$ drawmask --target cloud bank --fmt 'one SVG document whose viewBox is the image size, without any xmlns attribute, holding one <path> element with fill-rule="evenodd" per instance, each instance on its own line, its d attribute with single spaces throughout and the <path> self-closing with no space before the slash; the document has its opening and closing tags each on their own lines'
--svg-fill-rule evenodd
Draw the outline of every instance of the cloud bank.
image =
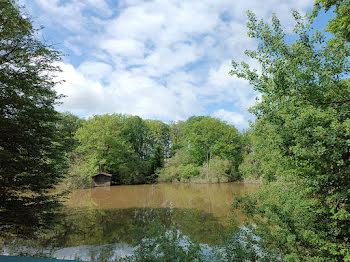
<svg viewBox="0 0 350 262">
<path fill-rule="evenodd" d="M 70 1 L 48 0 L 23 0 L 30 15 L 39 23 L 47 26 L 42 35 L 59 44 L 60 49 L 67 54 L 60 65 L 63 71 L 58 77 L 67 81 L 57 87 L 58 92 L 66 95 L 59 107 L 61 111 L 70 111 L 81 116 L 114 112 L 133 114 L 146 118 L 160 119 L 165 121 L 184 119 L 192 115 L 212 115 L 242 128 L 247 127 L 248 119 L 252 117 L 246 111 L 253 104 L 258 94 L 245 81 L 229 75 L 232 60 L 244 60 L 244 49 L 254 49 L 257 44 L 246 36 L 246 10 L 251 10 L 264 19 L 269 19 L 274 11 L 288 29 L 293 22 L 289 11 L 293 8 L 304 12 L 314 4 L 312 0 L 280 1 L 273 0 L 259 1 L 203 0 L 202 1 L 162 0 L 143 1 L 137 0 L 108 1 L 98 0 L 74 0 Z"/>
</svg>

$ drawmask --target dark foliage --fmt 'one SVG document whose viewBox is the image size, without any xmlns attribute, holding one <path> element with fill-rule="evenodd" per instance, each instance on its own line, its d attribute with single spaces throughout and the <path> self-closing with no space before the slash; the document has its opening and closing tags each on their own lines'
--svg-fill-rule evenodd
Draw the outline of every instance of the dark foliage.
<svg viewBox="0 0 350 262">
<path fill-rule="evenodd" d="M 43 43 L 35 38 L 36 32 L 29 19 L 24 17 L 19 8 L 13 0 L 0 1 L 0 232 L 14 231 L 18 233 L 24 233 L 38 226 L 46 225 L 53 219 L 52 212 L 59 204 L 57 196 L 47 194 L 49 189 L 53 188 L 62 178 L 62 172 L 65 162 L 63 150 L 57 130 L 56 123 L 60 117 L 53 107 L 58 97 L 53 88 L 55 84 L 51 75 L 59 69 L 53 63 L 59 60 L 59 54 Z"/>
</svg>

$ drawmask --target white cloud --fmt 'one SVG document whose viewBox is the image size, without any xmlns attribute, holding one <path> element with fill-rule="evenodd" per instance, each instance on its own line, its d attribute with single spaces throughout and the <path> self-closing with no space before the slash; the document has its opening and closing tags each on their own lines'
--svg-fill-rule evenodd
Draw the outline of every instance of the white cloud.
<svg viewBox="0 0 350 262">
<path fill-rule="evenodd" d="M 71 1 L 49 0 L 40 0 L 30 1 L 26 0 L 26 4 L 33 7 L 33 2 L 35 2 L 39 8 L 40 8 L 46 12 L 39 15 L 46 25 L 53 23 L 58 23 L 68 30 L 75 31 L 81 31 L 85 29 L 90 23 L 90 19 L 82 13 L 88 9 L 94 13 L 104 17 L 108 17 L 113 14 L 107 3 L 103 0 L 75 0 Z"/>
<path fill-rule="evenodd" d="M 230 61 L 224 61 L 217 69 L 211 68 L 209 72 L 209 75 L 207 83 L 208 88 L 207 89 L 209 93 L 208 94 L 218 102 L 231 102 L 237 107 L 241 109 L 246 110 L 253 105 L 258 94 L 250 85 L 249 87 L 248 81 L 238 78 L 239 77 L 228 75 L 231 69 L 231 65 Z"/>
<path fill-rule="evenodd" d="M 100 47 L 105 50 L 109 53 L 113 55 L 121 55 L 129 57 L 137 56 L 138 57 L 143 56 L 144 46 L 143 48 L 143 43 L 139 41 L 131 39 L 108 39 L 100 43 L 102 44 L 100 46 Z"/>
<path fill-rule="evenodd" d="M 159 84 L 150 78 L 142 76 L 134 76 L 130 72 L 122 71 L 110 73 L 106 78 L 111 83 L 116 83 L 102 86 L 100 82 L 86 77 L 89 76 L 90 64 L 85 64 L 80 67 L 78 72 L 71 64 L 58 63 L 62 70 L 57 79 L 66 81 L 56 86 L 56 91 L 60 94 L 65 95 L 59 108 L 62 111 L 71 111 L 76 114 L 85 116 L 95 114 L 100 114 L 114 112 L 119 112 L 132 114 L 147 118 L 153 118 L 165 120 L 172 119 L 183 119 L 187 117 L 192 113 L 198 114 L 203 113 L 202 107 L 195 94 L 189 89 L 178 90 L 172 89 Z M 110 68 L 104 64 L 100 63 L 100 68 Z"/>
<path fill-rule="evenodd" d="M 239 127 L 243 128 L 247 128 L 248 126 L 248 122 L 246 118 L 241 114 L 236 112 L 228 111 L 224 109 L 219 109 L 212 114 L 213 117 L 216 117 L 231 124 L 237 125 Z"/>
<path fill-rule="evenodd" d="M 105 95 L 104 94 L 104 90 L 102 86 L 99 82 L 87 79 L 80 73 L 76 71 L 72 65 L 61 63 L 57 64 L 61 67 L 62 71 L 58 76 L 56 80 L 64 80 L 64 82 L 56 86 L 56 90 L 58 94 L 62 94 L 66 96 L 60 101 L 64 103 L 59 106 L 60 111 L 72 111 L 72 112 L 80 115 L 84 115 L 88 112 L 99 113 L 102 111 L 100 107 L 104 104 Z"/>
<path fill-rule="evenodd" d="M 112 72 L 113 70 L 112 66 L 108 64 L 102 62 L 94 61 L 86 61 L 82 63 L 78 67 L 77 71 L 81 72 L 87 79 L 96 80 L 103 80 L 108 78 Z"/>
<path fill-rule="evenodd" d="M 116 112 L 134 114 L 149 118 L 155 118 L 163 120 L 172 120 L 183 119 L 194 114 L 211 114 L 238 125 L 246 127 L 247 109 L 252 106 L 259 95 L 246 81 L 228 74 L 231 68 L 231 59 L 248 61 L 251 66 L 259 68 L 257 63 L 244 57 L 244 49 L 255 49 L 256 41 L 247 37 L 246 28 L 246 12 L 249 8 L 259 16 L 268 19 L 274 10 L 284 26 L 289 27 L 292 23 L 290 9 L 295 8 L 304 12 L 313 5 L 314 0 L 269 0 L 261 1 L 229 0 L 175 1 L 155 0 L 122 0 L 117 2 L 100 0 L 74 0 L 70 1 L 50 0 L 20 0 L 26 2 L 34 17 L 39 16 L 40 21 L 48 28 L 62 33 L 64 39 L 58 38 L 71 53 L 62 64 L 63 71 L 60 77 L 66 79 L 65 83 L 57 87 L 58 91 L 67 95 L 59 109 L 68 110 L 84 116 L 95 114 Z"/>
</svg>

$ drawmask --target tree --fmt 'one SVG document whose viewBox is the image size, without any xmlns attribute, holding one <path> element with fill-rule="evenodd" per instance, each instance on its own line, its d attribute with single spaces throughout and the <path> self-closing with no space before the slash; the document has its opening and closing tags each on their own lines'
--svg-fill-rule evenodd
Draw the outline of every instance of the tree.
<svg viewBox="0 0 350 262">
<path fill-rule="evenodd" d="M 119 114 L 95 116 L 83 123 L 82 127 L 77 130 L 74 138 L 78 140 L 79 144 L 75 152 L 78 161 L 72 164 L 72 177 L 82 178 L 88 185 L 91 174 L 98 172 L 107 172 L 112 174 L 112 180 L 117 183 L 122 184 L 136 184 L 153 182 L 155 178 L 155 172 L 158 168 L 163 166 L 164 159 L 169 155 L 169 126 L 159 121 L 148 120 L 146 121 L 139 117 Z M 81 179 L 75 179 L 80 184 Z"/>
<path fill-rule="evenodd" d="M 227 124 L 224 122 L 214 118 L 202 116 L 193 116 L 184 121 L 180 121 L 176 123 L 172 123 L 169 128 L 170 144 L 171 148 L 168 155 L 172 157 L 166 160 L 164 169 L 158 171 L 159 177 L 159 181 L 167 181 L 200 182 L 226 182 L 236 180 L 240 178 L 238 170 L 238 166 L 242 160 L 241 151 L 241 137 L 235 127 Z M 214 168 L 211 168 L 210 162 L 214 163 Z"/>
<path fill-rule="evenodd" d="M 15 1 L 9 0 L 0 1 L 0 229 L 1 233 L 14 232 L 24 234 L 29 237 L 28 232 L 45 225 L 53 219 L 52 213 L 59 204 L 59 196 L 48 194 L 48 190 L 57 185 L 63 176 L 63 169 L 65 165 L 63 149 L 56 127 L 59 116 L 54 107 L 59 97 L 54 90 L 55 82 L 51 76 L 60 69 L 55 64 L 60 58 L 58 53 L 40 41 L 35 37 L 37 30 L 33 28 L 30 19 L 25 17 L 21 12 Z"/>
<path fill-rule="evenodd" d="M 143 119 L 138 116 L 125 116 L 124 120 L 122 124 L 122 132 L 121 134 L 131 146 L 134 152 L 142 159 L 146 159 L 148 154 L 147 149 L 148 151 L 147 144 L 147 131 L 148 133 L 147 127 Z"/>
<path fill-rule="evenodd" d="M 150 149 L 150 172 L 149 170 L 150 175 L 155 174 L 156 170 L 164 166 L 164 160 L 170 156 L 170 129 L 168 125 L 160 121 L 156 120 L 146 120 L 145 122 L 148 129 L 148 138 Z"/>
<path fill-rule="evenodd" d="M 316 17 L 318 12 L 323 8 L 324 8 L 326 12 L 333 8 L 336 15 L 329 21 L 328 26 L 328 30 L 333 33 L 337 34 L 345 38 L 350 43 L 350 0 L 316 0 L 312 16 Z"/>
<path fill-rule="evenodd" d="M 67 112 L 60 114 L 60 118 L 58 122 L 57 127 L 62 138 L 64 144 L 64 148 L 67 153 L 71 153 L 76 147 L 77 145 L 77 141 L 74 136 L 75 136 L 76 131 L 81 127 L 84 122 L 84 120 L 79 118 L 71 113 Z"/>
<path fill-rule="evenodd" d="M 133 176 L 128 163 L 133 157 L 133 151 L 132 146 L 122 135 L 124 116 L 115 114 L 111 115 L 106 114 L 101 116 L 95 116 L 84 123 L 82 127 L 77 130 L 75 137 L 79 142 L 79 145 L 76 150 L 84 160 L 81 169 L 82 176 L 85 176 L 87 182 L 93 173 L 104 172 L 110 173 L 113 175 L 112 179 L 116 182 L 122 183 L 125 180 L 133 180 L 130 178 L 126 178 L 124 173 L 128 173 L 128 176 Z"/>
<path fill-rule="evenodd" d="M 255 15 L 248 12 L 248 35 L 259 40 L 258 50 L 246 51 L 247 55 L 261 63 L 261 73 L 249 67 L 247 63 L 232 62 L 233 68 L 231 74 L 248 80 L 253 87 L 262 94 L 261 100 L 251 110 L 257 117 L 254 127 L 253 151 L 260 168 L 259 172 L 264 181 L 259 193 L 254 197 L 243 201 L 246 213 L 257 225 L 254 233 L 260 236 L 263 243 L 267 250 L 274 251 L 288 261 L 350 261 L 350 246 L 349 242 L 350 230 L 350 109 L 350 82 L 346 80 L 350 72 L 349 59 L 350 51 L 347 41 L 336 34 L 333 38 L 327 41 L 321 32 L 313 30 L 309 20 L 305 19 L 294 10 L 293 15 L 296 21 L 295 31 L 297 40 L 289 45 L 277 16 L 273 16 L 271 26 L 263 21 L 258 21 Z"/>
<path fill-rule="evenodd" d="M 240 162 L 241 162 L 240 141 L 239 133 L 235 127 L 228 125 L 218 119 L 208 117 L 204 117 L 192 124 L 185 136 L 185 140 L 188 142 L 188 150 L 199 166 L 206 162 L 208 175 L 209 174 L 210 164 L 210 160 L 215 156 L 224 159 L 230 159 L 234 164 L 236 171 Z"/>
<path fill-rule="evenodd" d="M 171 140 L 170 147 L 170 157 L 173 157 L 175 154 L 177 150 L 181 148 L 181 141 L 182 137 L 181 133 L 184 122 L 185 121 L 180 121 L 174 122 L 173 120 L 170 125 L 170 142 Z"/>
</svg>

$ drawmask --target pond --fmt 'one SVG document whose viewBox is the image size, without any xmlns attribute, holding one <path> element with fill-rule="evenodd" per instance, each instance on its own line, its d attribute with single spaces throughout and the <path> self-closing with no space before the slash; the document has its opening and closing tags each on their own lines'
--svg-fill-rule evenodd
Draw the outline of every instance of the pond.
<svg viewBox="0 0 350 262">
<path fill-rule="evenodd" d="M 70 259 L 79 258 L 85 260 L 91 260 L 108 247 L 109 251 L 113 250 L 114 257 L 121 256 L 132 253 L 132 244 L 143 236 L 139 229 L 146 230 L 154 225 L 155 221 L 167 228 L 173 225 L 186 236 L 197 239 L 201 243 L 211 246 L 219 243 L 221 234 L 227 227 L 234 196 L 257 191 L 258 185 L 254 184 L 234 183 L 212 184 L 173 184 L 167 184 L 116 186 L 75 190 L 71 193 L 66 203 L 65 217 L 60 224 L 35 245 L 41 247 L 41 251 L 49 256 L 62 259 Z M 235 217 L 237 224 L 241 223 L 242 215 L 238 212 Z M 9 248 L 2 252 L 10 254 Z M 26 248 L 25 252 L 30 253 L 31 249 Z M 13 254 L 20 252 L 16 250 Z"/>
</svg>

